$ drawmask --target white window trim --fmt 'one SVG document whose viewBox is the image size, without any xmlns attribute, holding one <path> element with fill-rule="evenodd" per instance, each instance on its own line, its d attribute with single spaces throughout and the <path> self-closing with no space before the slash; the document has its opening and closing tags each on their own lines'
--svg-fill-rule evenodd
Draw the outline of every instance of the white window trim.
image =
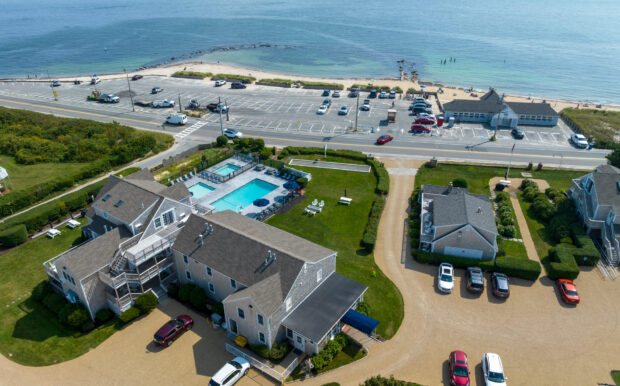
<svg viewBox="0 0 620 386">
<path fill-rule="evenodd" d="M 236 280 L 235 280 L 231 278 L 230 281 L 230 287 L 233 289 L 237 289 L 237 285 Z"/>
<path fill-rule="evenodd" d="M 259 331 L 257 335 L 258 335 L 258 339 L 259 343 L 266 344 L 266 338 L 263 332 Z M 261 334 L 263 337 L 262 341 L 261 339 Z"/>
<path fill-rule="evenodd" d="M 175 212 L 174 208 L 162 213 L 161 218 L 162 223 L 164 226 L 168 226 L 173 224 L 174 223 L 176 219 Z M 170 224 L 165 224 L 164 218 L 168 213 L 172 213 L 172 220 Z"/>
<path fill-rule="evenodd" d="M 161 218 L 159 217 L 157 217 L 153 219 L 153 224 L 155 229 L 158 229 L 162 227 L 163 226 L 163 222 Z M 158 227 L 157 222 L 159 219 L 159 225 Z"/>
<path fill-rule="evenodd" d="M 189 262 L 188 256 L 186 255 L 182 255 L 183 260 L 184 264 L 188 264 Z"/>
<path fill-rule="evenodd" d="M 245 320 L 245 312 L 242 308 L 238 307 L 237 308 L 237 318 L 238 316 L 241 320 Z M 240 311 L 241 311 L 243 316 L 241 316 Z"/>
<path fill-rule="evenodd" d="M 264 326 L 264 316 L 260 314 L 257 313 L 256 316 L 257 314 L 257 324 L 260 326 Z M 260 322 L 259 317 L 262 317 L 263 319 L 263 323 Z"/>
</svg>

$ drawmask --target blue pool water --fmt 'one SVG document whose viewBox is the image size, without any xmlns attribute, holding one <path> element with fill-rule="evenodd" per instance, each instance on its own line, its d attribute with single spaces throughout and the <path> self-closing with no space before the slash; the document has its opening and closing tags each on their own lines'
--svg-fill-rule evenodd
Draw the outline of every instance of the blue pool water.
<svg viewBox="0 0 620 386">
<path fill-rule="evenodd" d="M 241 167 L 238 166 L 230 163 L 216 170 L 214 173 L 219 175 L 222 176 L 226 176 L 232 173 Z"/>
<path fill-rule="evenodd" d="M 195 184 L 188 188 L 188 189 L 192 194 L 194 198 L 200 198 L 204 196 L 215 189 L 215 188 L 212 187 L 201 182 Z"/>
<path fill-rule="evenodd" d="M 252 204 L 254 200 L 261 198 L 277 188 L 278 186 L 259 179 L 255 179 L 211 204 L 211 206 L 215 207 L 215 211 L 231 210 L 236 211 L 241 207 L 245 208 Z"/>
</svg>

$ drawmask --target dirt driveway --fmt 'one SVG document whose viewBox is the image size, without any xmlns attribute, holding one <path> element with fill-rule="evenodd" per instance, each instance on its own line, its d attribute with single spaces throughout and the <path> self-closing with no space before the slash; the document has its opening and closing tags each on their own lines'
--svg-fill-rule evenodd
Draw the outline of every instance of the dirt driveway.
<svg viewBox="0 0 620 386">
<path fill-rule="evenodd" d="M 205 320 L 176 301 L 168 299 L 149 315 L 115 334 L 92 351 L 74 360 L 47 367 L 26 367 L 17 364 L 0 355 L 0 385 L 143 385 L 206 385 L 211 377 L 224 363 L 233 358 L 224 349 L 225 333 L 221 330 L 213 330 Z M 182 336 L 169 347 L 163 349 L 152 343 L 152 337 L 155 331 L 171 318 L 180 314 L 189 314 L 194 320 L 194 328 Z M 237 384 L 241 386 L 272 385 L 274 383 L 252 369 L 252 371 Z"/>
<path fill-rule="evenodd" d="M 449 352 L 456 349 L 464 350 L 469 356 L 474 385 L 484 385 L 480 362 L 484 352 L 495 352 L 501 354 L 510 385 L 594 385 L 598 382 L 612 383 L 609 371 L 619 367 L 617 358 L 620 339 L 620 313 L 617 304 L 620 293 L 620 281 L 614 282 L 603 278 L 596 269 L 582 272 L 576 283 L 583 302 L 578 307 L 566 306 L 562 303 L 552 281 L 544 277 L 533 283 L 517 279 L 511 280 L 511 297 L 505 301 L 499 301 L 489 294 L 488 285 L 481 297 L 472 296 L 465 290 L 463 270 L 458 269 L 454 293 L 442 296 L 436 289 L 436 267 L 419 264 L 412 259 L 403 245 L 403 228 L 406 220 L 407 200 L 413 189 L 414 176 L 399 173 L 391 176 L 390 195 L 380 224 L 375 256 L 378 264 L 400 289 L 404 299 L 405 315 L 401 328 L 392 340 L 372 346 L 368 357 L 357 363 L 304 382 L 317 386 L 334 380 L 343 385 L 357 385 L 368 377 L 379 374 L 430 385 L 448 385 L 447 360 Z M 417 161 L 385 159 L 387 168 L 417 168 Z"/>
</svg>

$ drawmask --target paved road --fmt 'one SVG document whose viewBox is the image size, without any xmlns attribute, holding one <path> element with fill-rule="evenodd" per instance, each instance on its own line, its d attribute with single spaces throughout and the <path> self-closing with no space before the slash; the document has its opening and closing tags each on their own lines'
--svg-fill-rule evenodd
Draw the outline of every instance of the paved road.
<svg viewBox="0 0 620 386">
<path fill-rule="evenodd" d="M 240 130 L 246 135 L 263 137 L 269 145 L 303 145 L 348 148 L 374 154 L 425 158 L 436 157 L 443 160 L 473 160 L 492 163 L 508 163 L 511 147 L 516 143 L 512 161 L 516 164 L 536 163 L 557 166 L 591 168 L 603 162 L 606 151 L 576 149 L 567 142 L 571 130 L 563 124 L 550 128 L 524 126 L 525 140 L 514 141 L 507 130 L 499 130 L 496 142 L 489 141 L 492 131 L 476 124 L 462 124 L 451 129 L 437 128 L 430 134 L 413 135 L 407 131 L 413 118 L 407 114 L 408 101 L 398 99 L 393 101 L 398 112 L 397 122 L 388 126 L 381 126 L 381 120 L 385 118 L 392 99 L 372 99 L 370 112 L 358 112 L 358 132 L 348 130 L 355 122 L 355 99 L 346 97 L 334 98 L 327 115 L 318 115 L 314 112 L 323 99 L 320 90 L 290 89 L 251 85 L 245 90 L 232 90 L 226 87 L 213 88 L 212 82 L 160 77 L 149 77 L 131 84 L 136 99 L 150 100 L 167 98 L 178 102 L 179 94 L 184 105 L 191 99 L 197 99 L 204 104 L 216 101 L 220 98 L 228 103 L 231 109 L 228 121 L 224 120 L 224 127 L 233 127 Z M 55 102 L 48 83 L 22 82 L 0 82 L 0 104 L 10 107 L 21 108 L 64 116 L 117 122 L 148 130 L 165 131 L 175 135 L 179 142 L 195 143 L 213 140 L 219 132 L 219 114 L 211 114 L 199 120 L 194 119 L 185 127 L 162 126 L 165 116 L 176 109 L 157 109 L 135 106 L 135 113 L 131 108 L 126 79 L 105 80 L 96 87 L 101 91 L 121 95 L 121 103 L 111 105 L 85 101 L 93 86 L 64 84 L 56 89 L 60 99 Z M 388 133 L 396 139 L 383 147 L 373 144 L 378 135 Z M 337 116 L 337 111 L 345 103 L 353 110 L 346 116 Z M 150 90 L 155 84 L 165 90 L 158 95 L 150 95 Z"/>
</svg>

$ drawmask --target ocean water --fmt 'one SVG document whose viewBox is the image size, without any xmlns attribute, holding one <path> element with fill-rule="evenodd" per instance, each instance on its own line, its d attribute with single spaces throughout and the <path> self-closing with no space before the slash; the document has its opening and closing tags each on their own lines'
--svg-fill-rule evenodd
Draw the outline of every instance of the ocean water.
<svg viewBox="0 0 620 386">
<path fill-rule="evenodd" d="M 187 0 L 180 2 L 157 0 L 108 0 L 103 3 L 78 0 L 1 0 L 0 5 L 0 77 L 22 77 L 27 75 L 52 76 L 114 72 L 162 62 L 198 51 L 206 53 L 191 59 L 226 63 L 292 74 L 338 77 L 398 77 L 397 60 L 404 59 L 408 69 L 414 64 L 421 80 L 482 89 L 493 86 L 505 93 L 593 101 L 620 104 L 620 0 L 575 1 L 555 0 L 524 0 L 510 2 L 493 0 L 389 1 L 315 0 L 311 1 Z M 273 47 L 208 52 L 214 47 L 245 46 L 264 43 Z M 442 59 L 453 57 L 456 61 L 441 65 Z"/>
</svg>

